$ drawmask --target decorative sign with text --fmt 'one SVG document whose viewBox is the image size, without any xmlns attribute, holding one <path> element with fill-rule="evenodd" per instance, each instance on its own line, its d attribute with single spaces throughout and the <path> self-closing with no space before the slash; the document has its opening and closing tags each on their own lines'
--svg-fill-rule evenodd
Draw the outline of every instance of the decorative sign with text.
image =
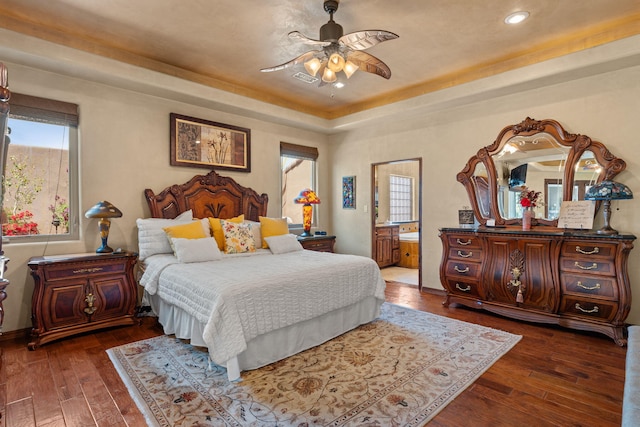
<svg viewBox="0 0 640 427">
<path fill-rule="evenodd" d="M 595 207 L 595 201 L 562 201 L 558 222 L 558 228 L 564 228 L 588 230 L 592 228 L 594 219 Z"/>
</svg>

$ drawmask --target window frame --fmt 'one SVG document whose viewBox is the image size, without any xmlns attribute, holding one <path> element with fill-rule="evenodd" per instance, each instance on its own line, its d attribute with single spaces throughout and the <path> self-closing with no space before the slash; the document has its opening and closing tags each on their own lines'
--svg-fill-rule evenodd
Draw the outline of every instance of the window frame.
<svg viewBox="0 0 640 427">
<path fill-rule="evenodd" d="M 395 174 L 389 174 L 389 219 L 392 223 L 412 221 L 413 215 L 413 211 L 415 202 L 414 198 L 415 192 L 415 181 L 414 177 Z M 409 190 L 400 192 L 394 189 L 394 184 L 393 179 L 404 181 L 396 184 L 395 185 L 402 185 Z M 408 206 L 398 206 L 393 202 L 399 200 L 408 201 Z M 394 209 L 402 209 L 402 214 L 406 215 L 407 219 L 399 218 L 400 214 L 394 212 Z M 397 193 L 406 196 L 402 198 L 394 197 Z"/>
<path fill-rule="evenodd" d="M 282 196 L 284 171 L 282 167 L 283 163 L 283 157 L 312 161 L 311 172 L 311 177 L 310 188 L 317 192 L 317 159 L 319 154 L 317 147 L 307 146 L 283 142 L 280 142 L 280 185 L 281 195 Z M 302 222 L 298 223 L 289 223 L 288 225 L 290 230 L 302 230 L 303 226 Z M 317 213 L 318 209 L 313 209 L 312 226 L 317 226 Z M 284 197 L 281 196 L 280 206 L 280 216 L 284 217 L 283 207 Z"/>
<path fill-rule="evenodd" d="M 79 240 L 80 236 L 79 217 L 79 147 L 78 126 L 79 122 L 78 105 L 66 102 L 16 93 L 12 93 L 9 103 L 9 120 L 14 119 L 60 126 L 65 126 L 68 133 L 68 182 L 69 194 L 67 202 L 69 210 L 69 232 L 57 234 L 41 234 L 10 236 L 1 235 L 3 243 L 13 244 L 42 242 Z M 4 199 L 1 206 L 4 207 Z"/>
</svg>

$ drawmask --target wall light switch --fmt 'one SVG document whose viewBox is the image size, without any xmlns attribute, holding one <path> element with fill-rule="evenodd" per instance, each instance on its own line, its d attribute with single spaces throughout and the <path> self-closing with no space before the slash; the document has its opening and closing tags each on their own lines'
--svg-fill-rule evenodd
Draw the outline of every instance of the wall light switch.
<svg viewBox="0 0 640 427">
<path fill-rule="evenodd" d="M 364 213 L 366 213 L 368 212 L 368 205 L 365 204 L 363 205 Z"/>
</svg>

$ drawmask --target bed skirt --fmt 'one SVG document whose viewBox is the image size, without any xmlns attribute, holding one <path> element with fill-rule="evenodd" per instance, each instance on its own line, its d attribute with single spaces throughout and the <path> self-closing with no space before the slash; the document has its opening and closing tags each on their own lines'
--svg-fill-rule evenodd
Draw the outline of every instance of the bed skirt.
<svg viewBox="0 0 640 427">
<path fill-rule="evenodd" d="M 359 302 L 331 312 L 319 317 L 278 329 L 267 334 L 259 336 L 247 343 L 247 349 L 224 364 L 230 381 L 240 380 L 240 371 L 255 369 L 264 366 L 323 343 L 344 333 L 362 324 L 368 323 L 378 317 L 380 313 L 380 306 L 384 301 L 371 296 Z M 201 323 L 181 309 L 163 301 L 156 295 L 145 294 L 145 300 L 149 302 L 153 312 L 162 326 L 165 334 L 174 335 L 178 338 L 189 340 L 192 345 L 209 348 L 202 338 L 205 325 Z"/>
</svg>

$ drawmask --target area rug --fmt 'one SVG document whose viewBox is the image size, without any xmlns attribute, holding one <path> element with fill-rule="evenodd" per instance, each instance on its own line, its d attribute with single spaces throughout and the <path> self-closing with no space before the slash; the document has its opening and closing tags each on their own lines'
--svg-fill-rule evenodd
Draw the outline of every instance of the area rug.
<svg viewBox="0 0 640 427">
<path fill-rule="evenodd" d="M 209 367 L 206 349 L 196 348 L 181 340 L 168 336 L 161 336 L 109 349 L 108 354 L 150 426 L 420 426 L 425 424 L 518 342 L 521 336 L 424 312 L 384 303 L 379 318 L 314 348 L 262 368 L 242 373 L 242 381 L 229 383 L 224 368 Z"/>
</svg>

